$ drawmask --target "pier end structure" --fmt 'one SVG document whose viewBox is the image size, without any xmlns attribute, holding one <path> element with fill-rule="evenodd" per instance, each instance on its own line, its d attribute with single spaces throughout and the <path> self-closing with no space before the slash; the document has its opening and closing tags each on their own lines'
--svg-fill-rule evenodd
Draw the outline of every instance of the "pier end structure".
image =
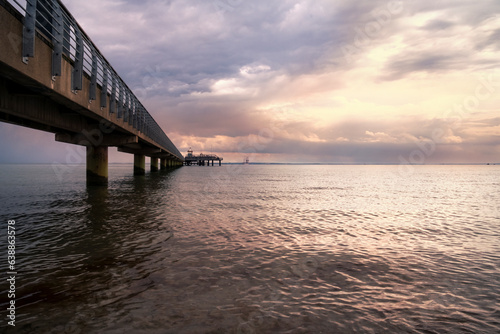
<svg viewBox="0 0 500 334">
<path fill-rule="evenodd" d="M 218 161 L 219 165 L 220 166 L 221 166 L 223 158 L 213 154 L 204 154 L 202 153 L 198 155 L 194 155 L 192 150 L 191 147 L 188 151 L 188 153 L 185 158 L 184 163 L 186 165 L 210 166 L 210 161 L 213 167 L 214 165 L 214 161 Z"/>
</svg>

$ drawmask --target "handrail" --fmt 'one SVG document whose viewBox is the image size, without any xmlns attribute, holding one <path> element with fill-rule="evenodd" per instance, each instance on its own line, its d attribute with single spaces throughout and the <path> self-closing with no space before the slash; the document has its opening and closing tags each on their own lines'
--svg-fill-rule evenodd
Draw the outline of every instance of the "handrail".
<svg viewBox="0 0 500 334">
<path fill-rule="evenodd" d="M 42 35 L 51 43 L 54 50 L 52 62 L 52 75 L 56 77 L 61 75 L 61 64 L 63 55 L 73 65 L 72 87 L 73 91 L 83 90 L 83 74 L 87 75 L 90 79 L 89 100 L 96 100 L 97 85 L 101 86 L 101 108 L 107 107 L 107 99 L 109 95 L 109 114 L 117 113 L 117 118 L 122 119 L 134 128 L 180 159 L 184 159 L 182 155 L 154 119 L 135 95 L 110 64 L 60 0 L 6 0 L 18 13 L 24 17 L 23 53 L 24 61 L 28 62 L 30 57 L 34 57 L 34 41 L 35 31 L 30 28 L 30 24 L 34 25 L 36 31 Z"/>
</svg>

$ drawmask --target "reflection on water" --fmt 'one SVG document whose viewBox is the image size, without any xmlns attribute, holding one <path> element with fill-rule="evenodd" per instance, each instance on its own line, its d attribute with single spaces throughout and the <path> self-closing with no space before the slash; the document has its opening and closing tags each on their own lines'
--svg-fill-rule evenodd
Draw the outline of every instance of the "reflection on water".
<svg viewBox="0 0 500 334">
<path fill-rule="evenodd" d="M 133 178 L 130 165 L 111 165 L 109 188 L 86 187 L 82 171 L 76 168 L 71 182 L 58 183 L 49 166 L 2 166 L 0 181 L 7 191 L 0 198 L 6 205 L 0 214 L 3 220 L 17 219 L 19 259 L 17 332 L 24 333 L 321 333 L 491 333 L 500 331 L 498 300 L 500 296 L 499 202 L 498 182 L 500 170 L 497 166 L 421 166 L 413 176 L 402 178 L 397 175 L 397 166 L 257 166 L 209 168 L 190 167 Z M 0 272 L 6 272 L 5 264 L 0 262 Z"/>
</svg>

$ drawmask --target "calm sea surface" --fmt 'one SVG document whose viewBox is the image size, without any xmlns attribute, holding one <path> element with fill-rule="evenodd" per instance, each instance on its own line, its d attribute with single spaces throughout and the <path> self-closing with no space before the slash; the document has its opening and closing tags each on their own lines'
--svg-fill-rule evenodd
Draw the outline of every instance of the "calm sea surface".
<svg viewBox="0 0 500 334">
<path fill-rule="evenodd" d="M 58 176 L 50 165 L 0 165 L 0 209 L 1 227 L 0 287 L 1 331 L 21 333 L 500 333 L 500 166 L 419 166 L 408 169 L 397 166 L 315 166 L 239 165 L 216 167 L 190 167 L 138 177 L 132 177 L 132 165 L 110 165 L 110 184 L 107 189 L 85 187 L 85 166 L 71 166 Z M 10 218 L 16 220 L 16 328 L 7 328 L 7 222 Z"/>
</svg>

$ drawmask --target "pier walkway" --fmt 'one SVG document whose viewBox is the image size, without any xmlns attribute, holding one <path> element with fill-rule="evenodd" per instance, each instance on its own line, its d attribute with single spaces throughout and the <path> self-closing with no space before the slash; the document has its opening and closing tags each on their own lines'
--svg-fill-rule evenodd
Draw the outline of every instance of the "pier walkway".
<svg viewBox="0 0 500 334">
<path fill-rule="evenodd" d="M 0 0 L 0 121 L 54 133 L 56 141 L 86 146 L 87 184 L 107 185 L 108 175 L 108 146 L 118 147 L 118 151 L 134 154 L 134 174 L 145 174 L 145 156 L 151 157 L 151 171 L 157 171 L 160 158 L 160 169 L 183 165 L 184 157 L 94 44 L 69 12 L 59 0 Z"/>
</svg>

